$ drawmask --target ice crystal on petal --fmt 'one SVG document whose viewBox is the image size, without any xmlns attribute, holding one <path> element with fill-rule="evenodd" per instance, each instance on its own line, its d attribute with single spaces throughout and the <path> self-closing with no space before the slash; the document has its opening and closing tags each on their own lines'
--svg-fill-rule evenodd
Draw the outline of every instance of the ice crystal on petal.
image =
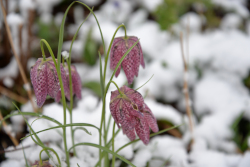
<svg viewBox="0 0 250 167">
<path fill-rule="evenodd" d="M 120 88 L 122 94 L 120 94 L 118 90 L 111 92 L 111 96 L 110 107 L 111 114 L 119 128 L 121 127 L 123 131 L 123 132 L 131 141 L 135 139 L 136 138 L 135 131 L 139 137 L 143 142 L 145 145 L 149 143 L 150 127 L 154 133 L 158 131 L 158 126 L 155 118 L 148 106 L 145 104 L 143 98 L 140 93 L 126 86 L 124 86 Z"/>
<path fill-rule="evenodd" d="M 143 57 L 143 54 L 140 43 L 139 41 L 128 54 L 123 61 L 116 72 L 115 76 L 117 77 L 119 75 L 121 67 L 122 66 L 127 78 L 129 84 L 133 84 L 132 83 L 135 75 L 137 77 L 138 75 L 140 63 L 143 67 L 144 69 L 145 65 Z M 133 36 L 128 36 L 127 38 L 123 37 L 118 37 L 114 39 L 111 49 L 110 56 L 110 67 L 113 71 L 114 70 L 119 61 L 122 57 L 133 44 L 138 41 L 138 38 Z"/>
<path fill-rule="evenodd" d="M 31 80 L 34 90 L 37 99 L 37 103 L 38 107 L 41 107 L 44 103 L 46 99 L 47 94 L 48 95 L 55 99 L 56 102 L 59 102 L 61 98 L 61 93 L 59 81 L 54 62 L 53 62 L 52 58 L 46 58 L 48 59 L 44 60 L 41 58 L 39 58 L 35 65 L 31 67 L 30 76 L 31 76 Z M 62 65 L 61 64 L 60 68 L 65 94 L 65 95 L 69 100 L 69 90 L 68 83 L 67 83 L 65 70 L 64 70 Z"/>
</svg>

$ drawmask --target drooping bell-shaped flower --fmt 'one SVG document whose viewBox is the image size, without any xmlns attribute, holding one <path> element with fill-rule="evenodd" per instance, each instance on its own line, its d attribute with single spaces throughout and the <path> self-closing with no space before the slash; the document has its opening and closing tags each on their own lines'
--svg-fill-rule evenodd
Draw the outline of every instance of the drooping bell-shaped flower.
<svg viewBox="0 0 250 167">
<path fill-rule="evenodd" d="M 115 76 L 117 77 L 119 74 L 122 66 L 126 76 L 129 84 L 133 84 L 132 83 L 135 75 L 137 78 L 139 70 L 140 63 L 144 69 L 145 67 L 145 65 L 143 57 L 143 54 L 140 43 L 139 41 L 128 54 L 123 61 L 116 72 Z M 125 37 L 118 37 L 114 39 L 111 49 L 110 54 L 110 67 L 113 71 L 114 70 L 119 61 L 122 57 L 133 44 L 138 41 L 138 38 L 134 36 L 129 36 Z"/>
<path fill-rule="evenodd" d="M 150 128 L 151 128 L 153 132 L 158 132 L 158 127 L 156 119 L 149 108 L 144 102 L 144 100 L 140 93 L 126 86 L 124 86 L 120 88 L 121 94 L 120 94 L 118 90 L 114 91 L 111 92 L 111 96 L 110 107 L 111 114 L 119 128 L 121 127 L 123 131 L 131 141 L 136 139 L 134 138 L 136 138 L 135 131 L 139 137 L 143 142 L 145 145 L 149 143 Z"/>
<path fill-rule="evenodd" d="M 73 94 L 75 94 L 78 99 L 81 99 L 82 97 L 81 93 L 82 87 L 82 85 L 80 77 L 74 65 L 71 65 L 71 70 L 72 82 Z M 65 68 L 67 79 L 68 82 L 69 80 L 69 72 L 67 64 L 64 68 Z"/>
<path fill-rule="evenodd" d="M 39 164 L 39 161 L 37 161 L 31 166 L 34 167 L 54 167 L 48 162 L 50 161 L 43 161 L 42 164 Z"/>
<path fill-rule="evenodd" d="M 47 94 L 48 95 L 55 99 L 56 102 L 59 102 L 61 98 L 61 92 L 60 85 L 55 65 L 51 57 L 44 60 L 40 57 L 35 64 L 35 65 L 31 67 L 30 74 L 31 80 L 37 100 L 37 104 L 40 108 L 44 103 L 46 99 Z M 61 76 L 63 84 L 65 95 L 69 100 L 70 98 L 69 87 L 67 78 L 66 77 L 66 73 L 62 65 L 60 65 Z"/>
</svg>

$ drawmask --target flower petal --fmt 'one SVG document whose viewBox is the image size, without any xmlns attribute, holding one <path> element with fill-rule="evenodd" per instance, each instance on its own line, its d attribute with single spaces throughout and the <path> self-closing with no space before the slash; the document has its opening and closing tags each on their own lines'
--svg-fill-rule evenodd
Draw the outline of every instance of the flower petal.
<svg viewBox="0 0 250 167">
<path fill-rule="evenodd" d="M 150 109 L 145 103 L 145 109 L 143 111 L 145 118 L 146 121 L 149 126 L 152 130 L 154 132 L 158 132 L 159 130 L 157 123 L 157 121 Z"/>
<path fill-rule="evenodd" d="M 137 119 L 136 122 L 137 122 L 135 128 L 136 132 L 139 137 L 143 142 L 146 146 L 149 142 L 149 136 L 150 138 L 149 134 L 150 134 L 149 128 L 145 120 L 143 119 Z"/>
<path fill-rule="evenodd" d="M 43 105 L 46 99 L 47 93 L 47 73 L 46 68 L 47 68 L 46 64 L 41 64 L 42 59 L 39 59 L 36 63 L 31 69 L 30 73 L 31 77 L 31 80 L 34 90 L 37 100 L 37 106 L 40 107 Z"/>
<path fill-rule="evenodd" d="M 79 100 L 80 99 L 82 98 L 81 92 L 82 86 L 80 77 L 75 67 L 76 66 L 71 65 L 73 66 L 71 66 L 72 76 L 73 92 Z"/>
</svg>

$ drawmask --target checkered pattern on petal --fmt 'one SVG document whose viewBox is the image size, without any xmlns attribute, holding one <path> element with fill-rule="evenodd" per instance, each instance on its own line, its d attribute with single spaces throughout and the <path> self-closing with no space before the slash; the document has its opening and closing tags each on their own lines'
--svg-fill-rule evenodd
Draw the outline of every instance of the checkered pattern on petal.
<svg viewBox="0 0 250 167">
<path fill-rule="evenodd" d="M 157 123 L 157 121 L 150 109 L 145 103 L 145 109 L 143 111 L 145 118 L 146 121 L 149 126 L 152 130 L 154 132 L 158 132 L 159 130 Z"/>
<path fill-rule="evenodd" d="M 114 91 L 111 92 L 110 108 L 111 114 L 119 128 L 121 127 L 122 129 L 124 134 L 127 135 L 130 140 L 134 140 L 136 138 L 135 133 L 135 131 L 144 144 L 149 144 L 150 127 L 154 132 L 158 132 L 158 128 L 156 120 L 151 111 L 148 107 L 144 102 L 143 98 L 140 93 L 126 86 L 124 86 L 120 88 L 121 94 L 121 96 L 118 90 Z"/>
<path fill-rule="evenodd" d="M 62 96 L 58 97 L 57 96 L 57 95 L 60 89 L 60 86 L 58 78 L 57 73 L 55 66 L 53 62 L 48 61 L 47 63 L 46 61 L 47 67 L 47 75 L 48 79 L 47 83 L 48 87 L 48 92 L 47 92 L 49 96 L 52 96 L 50 97 L 55 98 L 56 102 L 59 102 L 61 97 Z"/>
<path fill-rule="evenodd" d="M 63 85 L 65 96 L 69 101 L 70 99 L 70 94 L 69 83 L 69 79 L 68 81 L 67 76 L 65 70 L 66 69 L 64 69 L 62 64 L 60 64 L 61 77 L 62 79 Z"/>
<path fill-rule="evenodd" d="M 135 75 L 137 77 L 138 75 L 140 63 L 144 68 L 145 66 L 142 50 L 139 41 L 134 48 L 130 51 L 123 61 L 121 65 L 116 72 L 115 76 L 117 77 L 119 75 L 121 67 L 123 68 L 129 84 L 133 84 L 132 83 Z M 119 61 L 126 52 L 138 39 L 137 37 L 131 36 L 126 37 L 128 38 L 123 37 L 119 37 L 115 38 L 111 48 L 110 57 L 110 68 L 114 70 Z"/>
<path fill-rule="evenodd" d="M 120 128 L 119 122 L 118 119 L 119 114 L 118 116 L 119 112 L 119 104 L 121 100 L 122 99 L 117 99 L 111 103 L 110 104 L 110 108 L 111 114 L 114 119 L 114 120 L 119 128 Z"/>
<path fill-rule="evenodd" d="M 38 59 L 38 60 L 34 66 L 32 67 L 30 72 L 31 80 L 34 90 L 37 100 L 37 106 L 40 107 L 43 105 L 46 99 L 47 93 L 47 70 L 46 72 L 47 65 L 42 63 L 42 59 Z"/>
<path fill-rule="evenodd" d="M 51 58 L 47 58 L 46 60 L 40 59 L 39 58 L 35 65 L 31 68 L 30 74 L 31 80 L 37 100 L 37 104 L 40 108 L 44 103 L 46 99 L 47 94 L 48 95 L 55 99 L 56 102 L 59 102 L 61 98 L 61 93 L 59 81 L 55 65 Z M 68 81 L 66 77 L 66 73 L 62 65 L 60 67 L 63 84 L 65 92 L 65 96 L 69 99 L 70 98 Z"/>
<path fill-rule="evenodd" d="M 119 61 L 122 57 L 126 51 L 125 51 L 122 42 L 123 44 L 123 37 L 117 37 L 119 38 L 115 38 L 112 45 L 110 55 L 110 67 L 113 71 L 114 70 Z M 121 65 L 120 65 L 117 70 L 115 76 L 117 77 L 119 75 L 121 67 Z"/>
<path fill-rule="evenodd" d="M 149 142 L 150 134 L 149 126 L 148 126 L 146 121 L 144 120 L 146 119 L 137 119 L 136 122 L 137 122 L 135 128 L 136 132 L 139 137 L 143 142 L 146 146 Z"/>
<path fill-rule="evenodd" d="M 75 66 L 72 65 L 71 67 L 72 79 L 73 88 L 73 92 L 79 100 L 80 99 L 82 98 L 81 92 L 82 86 L 80 77 L 75 67 Z"/>
</svg>

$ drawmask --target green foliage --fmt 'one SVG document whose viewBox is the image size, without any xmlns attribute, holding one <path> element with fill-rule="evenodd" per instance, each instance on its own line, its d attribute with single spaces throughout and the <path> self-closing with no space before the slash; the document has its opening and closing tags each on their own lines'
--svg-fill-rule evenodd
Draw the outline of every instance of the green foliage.
<svg viewBox="0 0 250 167">
<path fill-rule="evenodd" d="M 237 117 L 232 126 L 233 132 L 234 130 L 234 135 L 233 139 L 237 145 L 239 149 L 243 152 L 245 152 L 248 148 L 248 139 L 250 136 L 250 121 L 244 118 L 243 116 L 244 112 Z"/>
<path fill-rule="evenodd" d="M 83 84 L 83 86 L 93 91 L 98 97 L 102 97 L 102 92 L 101 94 L 102 90 L 101 92 L 101 86 L 99 82 L 93 81 L 89 81 L 91 82 L 87 82 Z"/>
<path fill-rule="evenodd" d="M 58 26 L 57 28 L 53 21 L 49 23 L 46 23 L 48 24 L 41 22 L 43 21 L 38 20 L 37 23 L 39 28 L 38 30 L 38 34 L 37 34 L 40 39 L 46 39 L 50 45 L 52 49 L 52 50 L 56 50 L 58 45 L 58 40 L 57 40 L 59 35 L 59 31 Z"/>
<path fill-rule="evenodd" d="M 95 65 L 97 57 L 97 52 L 98 48 L 97 44 L 92 38 L 92 29 L 90 29 L 88 33 L 88 34 L 85 45 L 84 50 L 82 56 L 84 61 L 88 64 L 93 66 L 94 65 Z"/>
<path fill-rule="evenodd" d="M 243 81 L 244 85 L 250 90 L 250 71 L 248 75 Z"/>
<path fill-rule="evenodd" d="M 164 0 L 162 4 L 160 5 L 159 6 L 155 12 L 153 13 L 162 30 L 169 30 L 173 24 L 177 23 L 180 17 L 186 13 L 190 11 L 192 11 L 192 6 L 194 3 L 198 4 L 198 3 L 204 6 L 206 10 L 203 13 L 206 18 L 208 23 L 212 25 L 209 26 L 215 27 L 213 26 L 218 26 L 219 18 L 216 17 L 214 13 L 214 7 L 211 2 L 210 0 L 202 0 L 204 1 L 196 0 Z"/>
</svg>

